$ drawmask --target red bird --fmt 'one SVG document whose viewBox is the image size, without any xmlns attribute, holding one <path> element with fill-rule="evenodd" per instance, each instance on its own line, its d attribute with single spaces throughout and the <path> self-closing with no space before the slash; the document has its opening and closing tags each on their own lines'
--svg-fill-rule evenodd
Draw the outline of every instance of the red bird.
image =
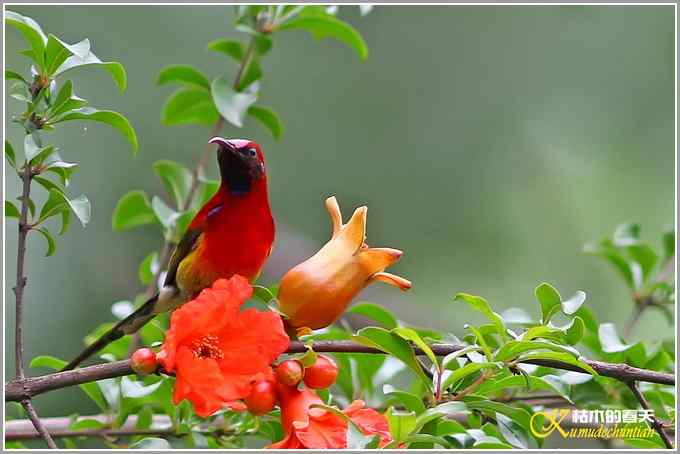
<svg viewBox="0 0 680 454">
<path fill-rule="evenodd" d="M 218 145 L 217 155 L 221 179 L 220 188 L 195 216 L 182 239 L 177 245 L 170 260 L 163 288 L 153 297 L 92 344 L 66 366 L 63 370 L 71 369 L 110 343 L 126 334 L 134 333 L 159 313 L 172 310 L 197 296 L 203 289 L 211 286 L 215 280 L 238 274 L 252 281 L 256 279 L 271 251 L 275 233 L 275 227 L 269 204 L 264 156 L 260 146 L 253 141 L 242 139 L 225 139 L 216 136 L 208 142 Z"/>
</svg>

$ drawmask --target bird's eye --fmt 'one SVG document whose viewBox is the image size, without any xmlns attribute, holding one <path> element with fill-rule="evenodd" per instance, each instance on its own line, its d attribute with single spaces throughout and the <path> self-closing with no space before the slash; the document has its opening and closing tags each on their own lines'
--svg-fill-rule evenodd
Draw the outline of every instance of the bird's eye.
<svg viewBox="0 0 680 454">
<path fill-rule="evenodd" d="M 249 148 L 251 149 L 248 149 L 249 156 L 254 157 L 255 157 L 257 153 L 255 149 L 253 148 Z"/>
</svg>

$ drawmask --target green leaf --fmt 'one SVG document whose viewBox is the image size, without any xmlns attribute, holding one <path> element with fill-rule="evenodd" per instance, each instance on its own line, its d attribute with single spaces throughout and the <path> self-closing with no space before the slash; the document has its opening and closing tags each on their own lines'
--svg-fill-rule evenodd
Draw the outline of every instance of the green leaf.
<svg viewBox="0 0 680 454">
<path fill-rule="evenodd" d="M 50 111 L 54 116 L 59 111 L 63 105 L 69 101 L 73 93 L 73 85 L 71 80 L 67 80 L 62 86 L 58 92 L 56 98 L 52 101 L 52 105 Z"/>
<path fill-rule="evenodd" d="M 432 387 L 431 380 L 425 375 L 420 366 L 411 347 L 406 340 L 399 336 L 384 329 L 376 327 L 367 327 L 358 331 L 357 334 L 352 336 L 352 339 L 364 345 L 376 348 L 395 357 L 408 366 L 424 383 L 431 391 Z"/>
<path fill-rule="evenodd" d="M 106 427 L 101 421 L 95 419 L 89 418 L 87 419 L 80 419 L 75 421 L 69 425 L 69 430 L 75 430 L 75 431 L 79 430 L 98 429 L 102 429 Z"/>
<path fill-rule="evenodd" d="M 72 90 L 71 82 L 67 81 L 57 95 L 57 99 L 47 113 L 48 122 L 55 118 L 57 118 L 66 112 L 79 109 L 87 105 L 87 101 L 74 94 Z M 68 91 L 64 91 L 65 87 Z"/>
<path fill-rule="evenodd" d="M 385 329 L 392 329 L 398 327 L 398 322 L 395 316 L 388 310 L 382 306 L 372 303 L 364 302 L 360 302 L 350 308 L 347 312 L 348 313 L 358 314 L 380 323 Z"/>
<path fill-rule="evenodd" d="M 414 412 L 417 416 L 426 410 L 425 404 L 423 402 L 422 398 L 411 393 L 396 389 L 391 385 L 385 384 L 383 387 L 383 393 L 387 399 L 395 399 L 403 406 L 410 411 Z"/>
<path fill-rule="evenodd" d="M 69 57 L 58 67 L 54 73 L 55 77 L 73 69 L 89 66 L 101 67 L 109 73 L 121 92 L 125 92 L 127 81 L 127 76 L 124 68 L 122 64 L 113 61 L 109 62 L 103 62 L 93 53 L 89 49 L 89 40 L 85 40 L 88 45 L 88 52 L 84 54 L 79 55 L 75 53 Z M 77 46 L 83 42 L 73 45 Z M 70 50 L 74 50 L 72 46 Z"/>
<path fill-rule="evenodd" d="M 284 128 L 282 121 L 278 115 L 274 111 L 269 108 L 261 106 L 252 105 L 248 109 L 247 113 L 258 121 L 269 130 L 275 139 L 280 140 L 283 134 Z"/>
<path fill-rule="evenodd" d="M 631 245 L 626 248 L 633 260 L 640 265 L 644 280 L 648 277 L 659 259 L 655 251 L 647 244 L 634 244 L 636 245 Z"/>
<path fill-rule="evenodd" d="M 109 125 L 114 128 L 119 130 L 128 140 L 132 146 L 134 152 L 138 151 L 138 143 L 136 133 L 127 119 L 118 112 L 105 110 L 99 110 L 89 107 L 83 107 L 81 108 L 72 110 L 65 113 L 54 120 L 53 123 L 57 123 L 74 120 L 84 120 L 101 122 Z"/>
<path fill-rule="evenodd" d="M 470 375 L 475 373 L 483 369 L 495 368 L 499 368 L 501 366 L 497 363 L 486 362 L 482 363 L 473 363 L 471 362 L 466 364 L 462 367 L 455 370 L 446 378 L 442 385 L 442 390 L 446 390 L 459 381 L 465 378 Z"/>
<path fill-rule="evenodd" d="M 435 407 L 429 408 L 417 417 L 414 432 L 417 432 L 430 421 L 466 411 L 467 407 L 465 402 L 455 401 L 440 404 Z"/>
<path fill-rule="evenodd" d="M 29 105 L 35 105 L 32 99 L 32 95 L 29 92 L 28 87 L 24 84 L 20 82 L 16 82 L 12 84 L 8 92 L 9 96 L 22 102 L 29 103 Z"/>
<path fill-rule="evenodd" d="M 37 176 L 33 178 L 33 179 L 49 192 L 50 191 L 54 189 L 55 190 L 59 190 L 63 191 L 63 188 L 62 188 L 57 184 L 45 178 L 38 176 Z"/>
<path fill-rule="evenodd" d="M 442 367 L 445 369 L 454 370 L 460 368 L 459 363 L 456 359 L 463 356 L 468 354 L 470 352 L 476 352 L 483 349 L 479 346 L 475 345 L 469 345 L 457 351 L 451 353 L 445 356 L 442 361 Z"/>
<path fill-rule="evenodd" d="M 134 190 L 125 194 L 118 202 L 113 212 L 112 227 L 114 231 L 120 231 L 132 228 L 137 226 L 154 223 L 157 219 L 145 193 L 139 190 Z"/>
<path fill-rule="evenodd" d="M 50 145 L 42 148 L 38 150 L 38 154 L 30 160 L 30 165 L 37 165 L 42 163 L 50 157 L 56 151 L 55 147 Z"/>
<path fill-rule="evenodd" d="M 214 80 L 211 87 L 211 92 L 214 104 L 221 115 L 228 121 L 239 128 L 243 126 L 243 119 L 250 106 L 256 101 L 257 97 L 255 94 L 247 93 L 240 93 L 235 91 L 223 76 Z"/>
<path fill-rule="evenodd" d="M 554 352 L 534 352 L 519 357 L 516 361 L 520 363 L 532 360 L 543 360 L 558 361 L 578 367 L 586 372 L 590 373 L 592 375 L 598 375 L 594 369 L 584 362 L 575 358 L 570 353 Z"/>
<path fill-rule="evenodd" d="M 196 214 L 196 212 L 192 211 L 188 211 L 178 215 L 174 221 L 175 228 L 174 231 L 173 242 L 178 243 L 187 231 L 189 226 Z"/>
<path fill-rule="evenodd" d="M 346 439 L 347 449 L 374 449 L 378 447 L 380 440 L 380 435 L 364 435 L 362 431 L 353 423 L 349 423 L 347 426 L 347 430 Z"/>
<path fill-rule="evenodd" d="M 385 416 L 388 422 L 390 433 L 395 441 L 399 442 L 403 441 L 406 437 L 412 433 L 416 426 L 416 414 L 413 412 L 397 412 L 391 406 L 385 414 Z"/>
<path fill-rule="evenodd" d="M 570 298 L 568 300 L 562 301 L 561 305 L 563 313 L 567 315 L 571 315 L 575 314 L 586 300 L 586 293 L 579 290 Z"/>
<path fill-rule="evenodd" d="M 664 230 L 662 238 L 664 254 L 664 259 L 667 260 L 673 256 L 675 252 L 675 231 L 671 225 Z"/>
<path fill-rule="evenodd" d="M 604 240 L 598 244 L 589 243 L 584 246 L 584 252 L 602 257 L 606 259 L 619 273 L 623 277 L 629 288 L 633 290 L 637 288 L 637 283 L 631 266 L 628 262 L 614 246 L 612 242 L 608 240 Z"/>
<path fill-rule="evenodd" d="M 55 35 L 49 34 L 46 45 L 45 54 L 45 73 L 50 76 L 55 73 L 58 68 L 64 63 L 67 58 L 75 54 L 82 56 L 90 52 L 90 43 L 88 39 L 85 39 L 80 42 L 73 45 L 70 45 L 58 39 Z"/>
<path fill-rule="evenodd" d="M 67 363 L 66 361 L 47 355 L 44 355 L 33 358 L 29 365 L 30 368 L 46 368 L 53 369 L 57 371 L 61 370 Z M 108 407 L 103 395 L 98 387 L 96 381 L 79 385 L 79 388 L 85 392 L 95 403 L 102 410 L 106 410 Z"/>
<path fill-rule="evenodd" d="M 39 24 L 29 17 L 17 13 L 12 11 L 5 11 L 5 18 L 6 24 L 14 27 L 21 32 L 24 38 L 28 43 L 32 50 L 34 59 L 40 69 L 44 67 L 44 50 L 47 39 Z"/>
<path fill-rule="evenodd" d="M 403 441 L 410 449 L 414 449 L 416 444 L 424 444 L 436 445 L 440 446 L 445 449 L 450 447 L 450 443 L 443 437 L 441 437 L 429 434 L 424 434 L 413 434 L 406 437 Z M 431 449 L 429 448 L 421 448 L 419 445 L 418 449 Z"/>
<path fill-rule="evenodd" d="M 191 205 L 195 205 L 195 209 L 197 210 L 210 200 L 218 191 L 221 183 L 217 180 L 209 180 L 200 178 L 200 186 L 198 196 L 194 198 L 194 203 Z"/>
<path fill-rule="evenodd" d="M 16 206 L 11 202 L 6 200 L 5 203 L 5 217 L 7 218 L 12 217 L 16 218 L 20 218 L 20 212 Z"/>
<path fill-rule="evenodd" d="M 535 288 L 535 297 L 541 306 L 542 316 L 542 323 L 547 324 L 552 316 L 561 308 L 561 297 L 558 291 L 551 285 L 544 282 Z"/>
<path fill-rule="evenodd" d="M 153 411 L 150 406 L 143 406 L 139 412 L 137 416 L 137 420 L 135 426 L 136 429 L 140 429 L 142 430 L 150 428 L 153 421 Z"/>
<path fill-rule="evenodd" d="M 242 74 L 238 82 L 236 89 L 238 92 L 242 92 L 257 80 L 261 79 L 263 72 L 260 65 L 259 58 L 253 57 L 248 64 Z M 258 87 L 254 87 L 254 90 L 249 90 L 254 94 L 257 90 Z"/>
<path fill-rule="evenodd" d="M 529 313 L 523 309 L 515 307 L 510 307 L 502 312 L 500 315 L 503 321 L 507 324 L 533 324 L 534 321 Z"/>
<path fill-rule="evenodd" d="M 613 236 L 613 242 L 615 246 L 622 247 L 626 247 L 631 245 L 638 244 L 640 237 L 640 225 L 635 223 L 624 223 L 617 226 Z"/>
<path fill-rule="evenodd" d="M 172 449 L 172 447 L 168 441 L 162 438 L 152 437 L 146 437 L 130 445 L 130 449 L 142 449 L 163 450 Z"/>
<path fill-rule="evenodd" d="M 11 70 L 5 70 L 5 80 L 7 81 L 12 80 L 16 80 L 21 81 L 25 84 L 28 85 L 28 83 L 24 78 L 23 76 L 16 72 Z"/>
<path fill-rule="evenodd" d="M 191 184 L 191 172 L 178 162 L 167 160 L 159 160 L 154 163 L 154 169 L 161 179 L 166 190 L 173 198 L 177 208 L 181 208 L 185 203 Z"/>
<path fill-rule="evenodd" d="M 33 134 L 27 134 L 24 138 L 24 154 L 27 161 L 30 161 L 42 151 L 43 149 L 38 146 L 34 137 Z"/>
<path fill-rule="evenodd" d="M 569 345 L 576 345 L 582 338 L 585 332 L 585 323 L 579 316 L 575 316 L 569 326 L 565 330 L 565 342 Z"/>
<path fill-rule="evenodd" d="M 131 398 L 143 398 L 155 392 L 162 384 L 162 379 L 152 384 L 145 386 L 142 382 L 133 380 L 126 376 L 123 376 L 121 380 L 121 391 L 122 397 Z"/>
<path fill-rule="evenodd" d="M 493 357 L 497 361 L 508 361 L 527 351 L 544 350 L 548 350 L 566 353 L 570 354 L 577 358 L 580 356 L 578 351 L 573 348 L 545 341 L 521 340 L 509 341 L 498 349 Z"/>
<path fill-rule="evenodd" d="M 325 37 L 332 37 L 342 42 L 356 51 L 361 60 L 365 60 L 368 56 L 368 49 L 365 42 L 359 33 L 349 24 L 334 17 L 326 15 L 304 17 L 296 17 L 282 24 L 277 30 L 293 30 L 300 29 L 308 31 L 317 39 L 321 39 Z"/>
<path fill-rule="evenodd" d="M 523 449 L 529 449 L 531 444 L 529 435 L 526 430 L 510 418 L 501 413 L 496 413 L 495 415 L 498 425 L 498 429 L 505 440 L 511 445 L 516 448 Z"/>
<path fill-rule="evenodd" d="M 169 207 L 160 197 L 154 196 L 151 202 L 151 206 L 158 221 L 164 228 L 169 229 L 173 228 L 175 221 L 179 215 L 179 213 Z"/>
<path fill-rule="evenodd" d="M 438 362 L 436 357 L 427 343 L 425 343 L 415 330 L 409 328 L 403 327 L 392 328 L 391 332 L 396 334 L 404 339 L 413 343 L 423 351 L 431 362 L 435 366 L 437 370 L 440 370 L 440 366 Z"/>
<path fill-rule="evenodd" d="M 42 207 L 39 217 L 39 222 L 42 222 L 65 209 L 70 209 L 78 218 L 83 226 L 86 227 L 90 220 L 91 208 L 90 203 L 85 195 L 81 195 L 74 199 L 69 200 L 61 190 L 51 188 L 48 199 Z"/>
<path fill-rule="evenodd" d="M 206 90 L 210 90 L 210 83 L 206 77 L 198 70 L 192 66 L 188 65 L 171 65 L 161 70 L 158 77 L 157 84 L 162 85 L 172 83 L 177 83 L 194 87 L 202 88 Z"/>
<path fill-rule="evenodd" d="M 632 344 L 626 344 L 622 343 L 619 337 L 614 324 L 610 323 L 603 323 L 599 325 L 598 336 L 603 351 L 607 353 L 615 353 L 624 351 L 632 347 Z"/>
<path fill-rule="evenodd" d="M 5 140 L 5 156 L 7 160 L 11 166 L 12 167 L 16 169 L 16 154 L 11 144 L 8 140 Z"/>
<path fill-rule="evenodd" d="M 161 122 L 167 126 L 195 123 L 209 125 L 214 124 L 220 116 L 216 109 L 210 94 L 201 89 L 185 88 L 173 93 L 168 99 L 163 107 Z"/>
<path fill-rule="evenodd" d="M 509 417 L 523 428 L 528 431 L 530 430 L 530 419 L 531 417 L 528 411 L 523 409 L 514 407 L 503 403 L 492 401 L 476 396 L 468 396 L 463 399 L 468 409 L 472 409 L 494 413 L 499 413 Z"/>
<path fill-rule="evenodd" d="M 464 327 L 471 330 L 475 338 L 475 342 L 480 346 L 488 362 L 492 362 L 492 355 L 491 350 L 484 337 L 480 330 L 475 327 L 471 325 L 466 324 Z"/>
<path fill-rule="evenodd" d="M 486 318 L 490 320 L 495 327 L 497 332 L 504 341 L 508 338 L 505 326 L 502 319 L 499 314 L 498 314 L 492 310 L 487 302 L 484 298 L 464 293 L 459 293 L 455 296 L 454 301 L 462 301 L 468 304 L 473 309 L 483 314 Z"/>
<path fill-rule="evenodd" d="M 59 176 L 61 182 L 64 186 L 68 186 L 71 176 L 76 170 L 77 172 L 78 164 L 76 163 L 70 163 L 59 160 L 58 156 L 59 155 L 55 153 L 50 159 L 49 163 L 44 165 L 44 170 L 54 173 Z"/>
<path fill-rule="evenodd" d="M 475 395 L 485 396 L 492 395 L 496 393 L 503 393 L 512 388 L 527 388 L 527 381 L 531 391 L 542 390 L 552 391 L 556 393 L 571 403 L 569 395 L 569 388 L 559 377 L 552 375 L 545 375 L 540 377 L 531 375 L 525 376 L 512 375 L 496 380 L 488 380 L 481 384 L 475 391 Z"/>
<path fill-rule="evenodd" d="M 223 39 L 219 39 L 213 41 L 208 44 L 207 48 L 210 50 L 223 53 L 231 57 L 237 61 L 237 62 L 241 62 L 243 58 L 245 52 L 242 43 L 236 40 Z"/>
<path fill-rule="evenodd" d="M 111 312 L 117 319 L 121 320 L 125 318 L 131 314 L 134 310 L 134 306 L 133 306 L 132 302 L 123 300 L 124 301 L 118 301 L 112 304 L 111 308 Z"/>
<path fill-rule="evenodd" d="M 138 269 L 138 274 L 141 282 L 145 285 L 149 285 L 155 274 L 159 266 L 158 257 L 158 253 L 154 251 L 145 257 L 145 258 L 141 263 Z"/>
</svg>

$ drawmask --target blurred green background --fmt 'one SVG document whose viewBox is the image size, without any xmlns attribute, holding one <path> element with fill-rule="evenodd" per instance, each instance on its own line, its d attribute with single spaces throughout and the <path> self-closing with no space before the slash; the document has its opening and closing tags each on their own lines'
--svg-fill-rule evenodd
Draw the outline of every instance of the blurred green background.
<svg viewBox="0 0 680 454">
<path fill-rule="evenodd" d="M 250 118 L 243 131 L 227 126 L 221 135 L 253 138 L 263 145 L 268 161 L 271 201 L 279 230 L 275 251 L 262 282 L 274 282 L 291 266 L 310 255 L 329 238 L 329 223 L 322 200 L 335 193 L 346 217 L 361 203 L 369 206 L 368 241 L 370 245 L 396 247 L 406 251 L 402 261 L 389 270 L 414 281 L 411 293 L 378 284 L 367 290 L 361 298 L 386 305 L 407 322 L 462 334 L 464 323 L 482 320 L 464 306 L 452 303 L 452 294 L 463 291 L 485 296 L 498 311 L 515 305 L 536 312 L 532 289 L 542 281 L 551 282 L 566 296 L 583 289 L 599 320 L 622 324 L 633 307 L 624 284 L 604 262 L 581 253 L 584 242 L 608 236 L 623 221 L 641 222 L 644 238 L 659 246 L 661 230 L 674 220 L 674 14 L 672 6 L 634 7 L 567 6 L 461 7 L 379 7 L 362 19 L 356 7 L 341 7 L 340 16 L 360 29 L 370 49 L 366 63 L 339 42 L 328 40 L 316 42 L 303 31 L 276 34 L 273 51 L 263 59 L 262 104 L 274 107 L 287 127 L 280 144 Z M 103 124 L 65 125 L 48 136 L 65 159 L 82 163 L 69 191 L 72 196 L 85 192 L 93 203 L 93 219 L 85 231 L 76 224 L 58 243 L 56 256 L 43 258 L 45 246 L 37 235 L 29 239 L 26 317 L 26 357 L 48 354 L 67 359 L 82 348 L 82 337 L 101 322 L 112 321 L 111 302 L 128 299 L 142 288 L 136 275 L 139 261 L 162 243 L 159 233 L 151 227 L 115 234 L 111 229 L 111 213 L 120 195 L 134 188 L 160 195 L 163 188 L 151 168 L 154 161 L 168 157 L 191 166 L 208 138 L 208 131 L 200 126 L 165 127 L 160 124 L 160 110 L 172 88 L 155 86 L 157 72 L 168 64 L 191 64 L 211 75 L 234 74 L 235 65 L 224 56 L 206 51 L 208 41 L 238 34 L 232 30 L 232 7 L 216 6 L 16 6 L 11 9 L 36 19 L 44 29 L 71 43 L 89 36 L 94 52 L 104 60 L 118 60 L 128 69 L 128 90 L 121 96 L 106 72 L 97 69 L 73 71 L 76 92 L 97 107 L 120 111 L 130 119 L 140 139 L 140 153 L 133 157 L 123 137 Z M 10 220 L 6 237 L 6 373 L 13 375 L 13 294 L 17 224 Z M 42 417 L 96 410 L 74 388 L 38 397 Z M 6 66 L 27 75 L 27 60 L 16 53 L 26 47 L 15 29 L 6 34 Z M 646 313 L 634 337 L 657 336 L 672 329 L 658 313 Z M 18 196 L 17 178 L 5 168 L 7 199 Z M 21 151 L 21 130 L 6 120 L 8 139 Z M 7 116 L 21 112 L 22 104 L 6 97 Z"/>
</svg>

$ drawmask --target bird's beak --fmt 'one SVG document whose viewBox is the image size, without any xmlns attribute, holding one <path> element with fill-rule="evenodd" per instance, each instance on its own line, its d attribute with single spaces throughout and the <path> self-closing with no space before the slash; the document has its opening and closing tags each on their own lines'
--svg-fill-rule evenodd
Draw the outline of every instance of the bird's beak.
<svg viewBox="0 0 680 454">
<path fill-rule="evenodd" d="M 217 144 L 220 150 L 227 150 L 232 152 L 236 150 L 237 147 L 229 140 L 221 137 L 214 137 L 208 141 L 211 144 Z"/>
</svg>

